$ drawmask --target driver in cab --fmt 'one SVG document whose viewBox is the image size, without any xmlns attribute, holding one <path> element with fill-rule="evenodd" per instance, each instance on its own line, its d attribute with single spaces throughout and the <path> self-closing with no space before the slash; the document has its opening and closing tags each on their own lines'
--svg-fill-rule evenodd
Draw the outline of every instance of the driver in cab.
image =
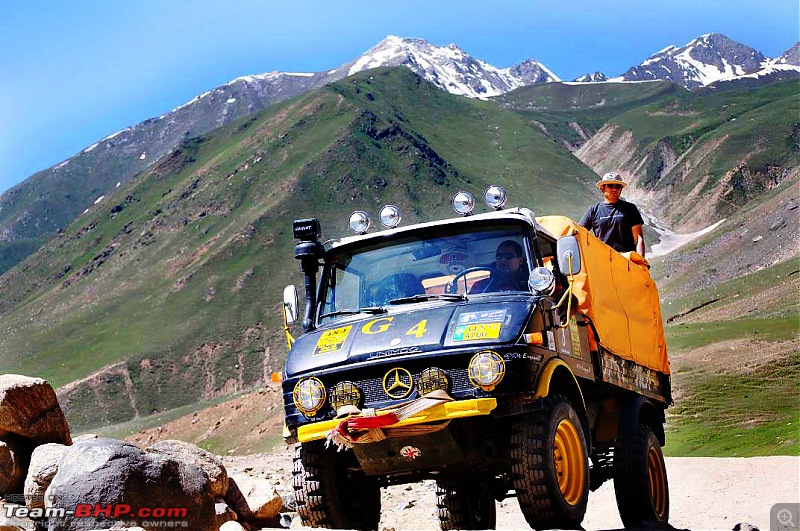
<svg viewBox="0 0 800 531">
<path fill-rule="evenodd" d="M 490 272 L 490 276 L 475 282 L 469 290 L 469 294 L 476 294 L 499 291 L 516 291 L 523 290 L 527 282 L 527 268 L 525 264 L 525 257 L 521 245 L 514 240 L 506 240 L 498 245 L 495 255 L 494 270 Z"/>
</svg>

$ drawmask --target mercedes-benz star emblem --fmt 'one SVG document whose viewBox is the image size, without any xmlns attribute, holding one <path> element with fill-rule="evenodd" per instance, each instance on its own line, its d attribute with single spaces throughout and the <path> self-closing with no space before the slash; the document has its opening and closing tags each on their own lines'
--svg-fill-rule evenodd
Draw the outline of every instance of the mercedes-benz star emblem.
<svg viewBox="0 0 800 531">
<path fill-rule="evenodd" d="M 411 374 L 408 370 L 401 368 L 393 368 L 386 373 L 382 380 L 383 388 L 386 393 L 390 398 L 399 399 L 407 397 L 413 391 L 413 380 Z"/>
</svg>

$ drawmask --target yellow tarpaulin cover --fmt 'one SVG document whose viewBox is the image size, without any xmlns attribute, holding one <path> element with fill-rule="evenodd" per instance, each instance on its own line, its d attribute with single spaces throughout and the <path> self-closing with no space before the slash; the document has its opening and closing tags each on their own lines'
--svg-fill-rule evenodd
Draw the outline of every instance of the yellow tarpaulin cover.
<svg viewBox="0 0 800 531">
<path fill-rule="evenodd" d="M 555 237 L 575 234 L 581 247 L 582 265 L 580 273 L 574 276 L 573 292 L 579 303 L 579 311 L 591 318 L 598 335 L 600 344 L 615 355 L 665 374 L 670 374 L 658 290 L 648 271 L 647 261 L 636 252 L 621 254 L 602 242 L 591 233 L 567 217 L 559 216 L 537 217 L 538 222 Z"/>
</svg>

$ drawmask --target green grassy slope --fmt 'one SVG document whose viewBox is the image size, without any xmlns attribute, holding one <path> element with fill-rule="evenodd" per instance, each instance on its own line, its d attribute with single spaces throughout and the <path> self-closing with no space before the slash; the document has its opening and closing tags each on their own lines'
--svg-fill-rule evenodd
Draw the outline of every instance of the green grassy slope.
<svg viewBox="0 0 800 531">
<path fill-rule="evenodd" d="M 663 101 L 629 111 L 613 118 L 611 122 L 619 126 L 621 131 L 630 131 L 646 164 L 644 173 L 638 181 L 638 186 L 655 192 L 688 199 L 689 203 L 676 201 L 666 209 L 674 224 L 696 215 L 692 207 L 700 198 L 708 203 L 702 216 L 708 219 L 730 216 L 782 181 L 790 169 L 800 164 L 800 97 L 800 81 L 792 80 L 753 90 L 736 91 Z"/>
<path fill-rule="evenodd" d="M 669 438 L 668 453 L 675 455 L 748 456 L 754 455 L 800 454 L 800 330 L 800 258 L 796 257 L 750 274 L 700 290 L 664 304 L 666 331 L 676 391 L 675 406 L 669 410 Z"/>
<path fill-rule="evenodd" d="M 690 97 L 691 93 L 669 82 L 663 81 L 642 83 L 591 83 L 573 84 L 553 83 L 541 84 L 523 87 L 493 99 L 500 104 L 519 113 L 528 120 L 539 122 L 552 138 L 574 145 L 580 145 L 584 139 L 572 124 L 576 124 L 588 135 L 594 134 L 607 122 L 614 117 L 626 111 L 657 101 L 668 99 L 681 99 Z"/>
<path fill-rule="evenodd" d="M 674 455 L 744 456 L 800 453 L 800 389 L 797 384 L 800 367 L 800 235 L 797 194 L 798 178 L 796 173 L 743 207 L 713 232 L 664 256 L 652 259 L 652 273 L 660 289 L 675 391 L 675 405 L 670 409 L 667 453 Z"/>
<path fill-rule="evenodd" d="M 60 387 L 108 366 L 104 374 L 61 388 L 62 403 L 75 428 L 118 422 L 238 391 L 261 382 L 269 371 L 280 369 L 285 352 L 279 321 L 280 292 L 285 283 L 301 284 L 298 266 L 292 257 L 291 219 L 310 216 L 321 218 L 325 237 L 344 236 L 348 213 L 358 207 L 375 213 L 381 204 L 399 204 L 408 223 L 450 215 L 449 198 L 460 188 L 480 194 L 489 182 L 507 186 L 513 203 L 533 207 L 538 214 L 559 213 L 577 216 L 591 200 L 592 172 L 543 135 L 531 131 L 521 117 L 491 104 L 448 95 L 401 68 L 368 72 L 279 105 L 189 142 L 75 221 L 66 231 L 0 279 L 0 371 L 40 375 Z"/>
</svg>

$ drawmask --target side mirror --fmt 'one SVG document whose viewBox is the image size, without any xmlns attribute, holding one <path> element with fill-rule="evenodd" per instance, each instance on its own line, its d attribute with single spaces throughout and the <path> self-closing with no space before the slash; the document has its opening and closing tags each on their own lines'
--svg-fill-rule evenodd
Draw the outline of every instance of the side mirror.
<svg viewBox="0 0 800 531">
<path fill-rule="evenodd" d="M 557 240 L 557 253 L 559 264 L 559 268 L 562 274 L 566 276 L 577 274 L 580 272 L 582 266 L 581 261 L 581 253 L 578 241 L 575 236 L 563 236 Z M 570 260 L 572 267 L 570 271 Z"/>
<path fill-rule="evenodd" d="M 294 285 L 289 285 L 285 287 L 283 294 L 283 310 L 286 324 L 290 324 L 296 321 L 298 317 L 298 298 L 297 291 Z"/>
</svg>

